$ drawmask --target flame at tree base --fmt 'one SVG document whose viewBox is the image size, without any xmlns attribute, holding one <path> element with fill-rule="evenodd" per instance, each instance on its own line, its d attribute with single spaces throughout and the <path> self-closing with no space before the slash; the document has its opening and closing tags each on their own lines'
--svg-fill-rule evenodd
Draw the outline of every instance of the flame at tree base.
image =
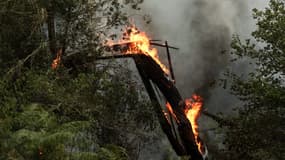
<svg viewBox="0 0 285 160">
<path fill-rule="evenodd" d="M 198 119 L 202 110 L 203 102 L 203 101 L 202 97 L 196 94 L 195 94 L 190 98 L 185 100 L 185 105 L 184 112 L 191 125 L 193 134 L 194 134 L 194 139 L 199 151 L 203 157 L 205 156 L 206 158 L 207 154 L 207 150 L 206 147 L 203 143 L 199 136 L 199 132 Z M 179 123 L 178 119 L 175 114 L 173 110 L 171 105 L 167 102 L 166 105 L 166 107 L 170 114 L 175 119 L 177 123 Z M 167 113 L 164 114 L 168 115 Z M 168 117 L 167 115 L 166 117 Z M 169 119 L 168 120 L 169 122 Z"/>
<path fill-rule="evenodd" d="M 54 58 L 52 65 L 51 63 L 51 67 L 53 70 L 57 69 L 61 61 L 62 49 L 59 49 L 57 53 L 55 60 Z"/>
<path fill-rule="evenodd" d="M 199 130 L 198 123 L 198 119 L 200 115 L 202 109 L 203 101 L 202 97 L 196 94 L 195 94 L 190 98 L 185 100 L 185 107 L 184 111 L 187 118 L 191 124 L 193 133 L 194 135 L 195 141 L 198 147 L 199 152 L 203 155 L 204 155 L 206 151 L 204 146 L 200 138 L 199 137 L 199 133 L 198 128 Z"/>
</svg>

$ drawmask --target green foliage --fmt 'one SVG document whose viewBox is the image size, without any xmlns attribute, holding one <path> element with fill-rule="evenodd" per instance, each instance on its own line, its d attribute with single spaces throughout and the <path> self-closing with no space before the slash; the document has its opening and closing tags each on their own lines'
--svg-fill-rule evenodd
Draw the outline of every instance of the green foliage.
<svg viewBox="0 0 285 160">
<path fill-rule="evenodd" d="M 25 110 L 17 115 L 14 119 L 8 118 L 1 121 L 0 125 L 2 129 L 6 129 L 1 132 L 1 159 L 9 159 L 13 158 L 20 159 L 68 159 L 68 157 L 72 157 L 75 159 L 83 159 L 87 158 L 92 159 L 109 159 L 111 160 L 126 159 L 127 157 L 126 153 L 123 148 L 111 145 L 104 148 L 100 148 L 96 153 L 88 152 L 70 152 L 68 148 L 76 143 L 76 146 L 83 142 L 82 139 L 78 139 L 78 133 L 90 127 L 90 123 L 86 121 L 76 121 L 60 124 L 56 121 L 56 117 L 43 109 L 39 104 L 32 104 L 25 107 Z"/>
<path fill-rule="evenodd" d="M 0 7 L 0 41 L 1 45 L 0 50 L 0 68 L 3 69 L 3 67 L 11 66 L 12 64 L 25 57 L 34 50 L 34 48 L 38 46 L 41 40 L 44 35 L 40 32 L 36 32 L 40 24 L 41 18 L 41 14 L 37 12 L 33 6 L 29 4 L 29 2 L 25 0 L 9 1 L 0 0 Z M 29 25 L 26 25 L 28 21 Z"/>
<path fill-rule="evenodd" d="M 53 0 L 46 1 L 42 0 L 11 0 L 7 1 L 0 1 L 0 43 L 0 130 L 0 159 L 49 159 L 106 159 L 115 160 L 136 159 L 138 152 L 138 144 L 144 144 L 151 138 L 146 134 L 156 127 L 155 119 L 151 107 L 141 92 L 141 88 L 134 80 L 129 70 L 116 64 L 116 66 L 98 64 L 95 60 L 97 56 L 103 54 L 102 45 L 103 39 L 106 39 L 108 31 L 127 23 L 129 18 L 124 9 L 129 6 L 135 9 L 139 9 L 139 5 L 143 1 L 126 1 L 122 3 L 116 0 L 89 1 L 61 0 L 57 1 Z M 55 54 L 50 49 L 52 40 L 56 45 L 56 49 L 62 48 L 63 52 L 60 66 L 55 70 L 51 70 L 51 64 Z M 52 31 L 48 26 L 50 22 L 54 23 L 54 38 L 49 38 Z M 129 137 L 135 137 L 130 142 Z"/>
<path fill-rule="evenodd" d="M 75 153 L 71 155 L 70 159 L 73 160 L 127 160 L 128 158 L 127 154 L 126 153 L 125 149 L 124 149 L 120 147 L 109 145 L 110 146 L 100 148 L 96 153 Z"/>
<path fill-rule="evenodd" d="M 8 116 L 2 120 L 0 126 L 5 129 L 1 134 L 1 159 L 17 158 L 21 157 L 25 159 L 35 159 L 39 156 L 39 152 L 48 153 L 43 155 L 43 157 L 48 157 L 45 159 L 54 158 L 58 156 L 64 157 L 66 153 L 65 148 L 68 142 L 75 136 L 77 132 L 89 126 L 87 122 L 78 122 L 74 125 L 75 122 L 71 122 L 74 124 L 64 123 L 66 124 L 61 124 L 56 121 L 56 117 L 52 114 L 43 109 L 40 105 L 36 104 L 31 104 L 23 107 L 23 112 L 19 112 L 14 115 L 10 117 Z M 67 127 L 65 126 L 76 126 L 77 130 L 73 129 L 76 127 Z"/>
<path fill-rule="evenodd" d="M 284 129 L 284 119 L 285 111 L 284 107 L 285 101 L 284 75 L 285 61 L 285 41 L 284 37 L 285 29 L 285 5 L 283 0 L 271 0 L 268 7 L 264 11 L 260 11 L 254 8 L 254 19 L 256 19 L 258 28 L 252 34 L 256 41 L 255 45 L 249 40 L 245 40 L 245 43 L 240 40 L 238 36 L 235 36 L 232 44 L 234 60 L 238 60 L 241 58 L 250 58 L 254 63 L 255 71 L 249 74 L 247 79 L 239 76 L 233 73 L 229 74 L 233 81 L 231 88 L 232 93 L 237 96 L 240 100 L 244 102 L 244 106 L 238 109 L 239 113 L 239 117 L 229 118 L 233 125 L 228 128 L 225 141 L 228 147 L 227 153 L 230 159 L 246 159 L 255 160 L 280 159 L 284 158 L 284 142 L 283 144 L 285 134 Z"/>
<path fill-rule="evenodd" d="M 131 146 L 127 143 L 128 135 L 133 135 L 142 134 L 141 138 L 146 137 L 142 133 L 146 131 L 150 131 L 155 127 L 153 122 L 155 119 L 150 105 L 139 100 L 140 95 L 137 92 L 135 86 L 130 87 L 124 77 L 115 77 L 107 72 L 89 73 L 80 74 L 76 77 L 68 74 L 63 67 L 62 71 L 56 72 L 50 71 L 46 72 L 42 71 L 26 70 L 12 85 L 6 82 L 2 87 L 7 89 L 2 90 L 4 108 L 2 113 L 15 117 L 15 127 L 20 128 L 29 123 L 28 128 L 37 131 L 46 128 L 54 128 L 53 123 L 50 123 L 51 119 L 47 119 L 48 115 L 46 112 L 39 115 L 32 116 L 31 112 L 23 113 L 20 117 L 18 114 L 14 115 L 17 110 L 26 110 L 25 104 L 33 103 L 42 104 L 44 109 L 55 114 L 57 121 L 62 125 L 54 131 L 59 134 L 62 129 L 76 130 L 77 124 L 73 121 L 91 121 L 92 127 L 88 129 L 88 135 L 91 131 L 93 138 L 80 140 L 83 144 L 77 143 L 74 147 L 84 150 L 94 144 L 89 142 L 94 140 L 101 145 L 112 143 L 126 147 Z M 52 135 L 49 144 L 54 144 Z M 13 112 L 6 111 L 13 108 Z M 120 133 L 120 137 L 116 136 Z"/>
<path fill-rule="evenodd" d="M 284 1 L 280 0 L 274 0 L 270 1 L 269 8 L 267 8 L 263 11 L 259 11 L 256 9 L 253 10 L 254 14 L 254 17 L 257 21 L 257 30 L 252 33 L 252 35 L 260 46 L 263 46 L 257 48 L 256 45 L 249 40 L 246 40 L 246 43 L 244 45 L 238 37 L 235 37 L 232 46 L 234 50 L 234 54 L 240 56 L 240 57 L 245 56 L 249 57 L 256 60 L 256 64 L 259 68 L 257 69 L 260 74 L 265 77 L 269 76 L 269 78 L 278 73 L 284 73 L 285 53 L 285 40 L 283 35 L 285 34 L 285 10 Z"/>
</svg>

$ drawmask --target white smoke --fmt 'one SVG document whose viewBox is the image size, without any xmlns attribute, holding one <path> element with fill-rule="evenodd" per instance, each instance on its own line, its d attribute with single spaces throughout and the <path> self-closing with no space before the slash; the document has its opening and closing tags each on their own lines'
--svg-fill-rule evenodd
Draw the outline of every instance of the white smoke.
<svg viewBox="0 0 285 160">
<path fill-rule="evenodd" d="M 224 70 L 227 65 L 228 60 L 226 55 L 220 54 L 223 52 L 229 52 L 232 34 L 238 34 L 245 38 L 249 38 L 250 33 L 254 30 L 255 26 L 251 14 L 252 8 L 262 8 L 268 4 L 268 0 L 174 0 L 150 0 L 143 3 L 142 12 L 150 15 L 152 19 L 152 23 L 144 28 L 156 39 L 168 40 L 170 44 L 180 47 L 179 51 L 172 51 L 173 64 L 177 82 L 177 86 L 184 97 L 190 96 L 195 90 L 199 89 L 204 90 L 206 96 L 208 96 L 207 109 L 219 112 L 218 111 L 227 107 L 231 109 L 229 100 L 223 100 L 224 96 L 229 96 L 220 89 L 215 89 L 220 93 L 207 93 L 211 91 L 208 88 L 213 81 L 219 78 L 220 73 Z M 220 95 L 214 97 L 211 95 Z M 217 103 L 216 99 L 220 100 Z"/>
<path fill-rule="evenodd" d="M 170 44 L 179 47 L 180 51 L 172 51 L 172 56 L 174 71 L 176 76 L 177 86 L 180 92 L 185 97 L 190 97 L 193 92 L 199 90 L 207 99 L 205 106 L 211 112 L 229 112 L 237 105 L 238 101 L 225 90 L 220 88 L 209 88 L 212 81 L 218 79 L 227 66 L 231 66 L 228 62 L 228 56 L 220 53 L 230 51 L 230 46 L 232 35 L 235 34 L 241 35 L 242 39 L 251 38 L 250 33 L 256 28 L 255 23 L 252 17 L 252 8 L 262 9 L 267 5 L 269 0 L 145 0 L 143 4 L 141 13 L 150 15 L 152 19 L 151 24 L 143 26 L 143 30 L 150 34 L 152 38 L 157 39 L 168 40 Z M 242 72 L 248 69 L 244 64 L 236 66 L 232 66 L 235 70 Z M 213 124 L 202 121 L 203 125 L 202 129 L 208 127 Z M 213 133 L 208 133 L 208 136 L 213 136 Z"/>
</svg>

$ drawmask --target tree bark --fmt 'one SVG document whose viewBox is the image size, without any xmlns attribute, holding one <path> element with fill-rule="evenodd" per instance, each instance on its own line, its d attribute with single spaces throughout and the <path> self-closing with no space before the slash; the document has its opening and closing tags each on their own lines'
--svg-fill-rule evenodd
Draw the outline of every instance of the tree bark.
<svg viewBox="0 0 285 160">
<path fill-rule="evenodd" d="M 56 40 L 55 23 L 55 13 L 53 7 L 53 1 L 50 1 L 47 8 L 47 20 L 48 32 L 49 46 L 50 50 L 54 57 L 55 55 L 56 57 Z"/>
</svg>

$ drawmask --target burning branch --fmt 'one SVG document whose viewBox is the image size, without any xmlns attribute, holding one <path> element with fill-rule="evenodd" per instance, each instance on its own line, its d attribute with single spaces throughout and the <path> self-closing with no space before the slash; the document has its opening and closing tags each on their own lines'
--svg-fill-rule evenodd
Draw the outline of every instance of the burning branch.
<svg viewBox="0 0 285 160">
<path fill-rule="evenodd" d="M 136 27 L 132 26 L 127 28 L 124 33 L 123 39 L 115 43 L 110 40 L 107 44 L 108 48 L 115 51 L 119 51 L 124 54 L 107 57 L 102 57 L 98 59 L 106 59 L 130 57 L 134 59 L 137 68 L 141 77 L 154 107 L 159 118 L 159 121 L 164 132 L 167 136 L 174 149 L 178 155 L 191 155 L 192 160 L 203 160 L 207 155 L 207 149 L 199 137 L 197 121 L 201 111 L 202 105 L 202 98 L 197 95 L 193 95 L 191 99 L 184 101 L 174 84 L 174 82 L 169 77 L 169 71 L 159 59 L 157 49 L 151 47 L 151 41 L 144 32 L 140 32 Z M 169 114 L 163 111 L 159 103 L 158 97 L 155 93 L 155 88 L 157 87 L 165 98 L 168 103 L 166 104 Z M 166 42 L 168 57 L 170 59 L 168 47 L 169 47 Z M 176 125 L 171 119 L 171 117 L 175 119 Z M 171 75 L 174 80 L 173 72 Z M 172 73 L 171 63 L 169 63 L 171 68 Z"/>
<path fill-rule="evenodd" d="M 192 126 L 192 130 L 194 135 L 196 144 L 198 145 L 198 150 L 199 148 L 200 153 L 204 154 L 205 153 L 205 149 L 202 144 L 202 142 L 199 137 L 199 133 L 198 128 L 199 130 L 198 123 L 198 119 L 200 115 L 202 109 L 203 101 L 202 97 L 201 97 L 198 95 L 194 94 L 190 99 L 186 99 L 185 102 L 186 104 L 185 113 Z"/>
<path fill-rule="evenodd" d="M 115 43 L 111 41 L 107 42 L 107 45 L 110 46 L 120 47 L 120 46 L 126 44 L 125 49 L 127 49 L 123 52 L 126 54 L 144 54 L 151 57 L 162 69 L 166 74 L 169 74 L 169 70 L 167 68 L 159 59 L 159 57 L 158 52 L 156 48 L 152 48 L 150 42 L 151 44 L 150 40 L 145 32 L 142 32 L 138 30 L 135 26 L 130 26 L 132 27 L 129 27 L 125 30 L 123 35 L 124 35 L 120 41 Z"/>
<path fill-rule="evenodd" d="M 62 51 L 62 49 L 59 49 L 57 52 L 56 58 L 54 59 L 52 65 L 51 66 L 53 70 L 57 69 L 61 61 Z"/>
</svg>

